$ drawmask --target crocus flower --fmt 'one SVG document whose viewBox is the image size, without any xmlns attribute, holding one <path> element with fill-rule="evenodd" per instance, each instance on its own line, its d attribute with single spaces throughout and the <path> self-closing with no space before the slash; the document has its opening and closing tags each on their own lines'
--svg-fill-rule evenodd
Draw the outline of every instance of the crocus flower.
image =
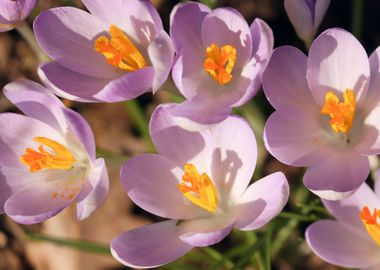
<svg viewBox="0 0 380 270">
<path fill-rule="evenodd" d="M 233 227 L 242 230 L 252 230 L 262 227 L 280 212 L 288 200 L 289 188 L 285 176 L 279 172 L 270 175 L 248 186 L 254 170 L 257 154 L 255 137 L 249 125 L 242 118 L 232 116 L 220 123 L 212 125 L 201 125 L 184 118 L 171 115 L 169 105 L 162 105 L 153 113 L 150 125 L 150 134 L 159 154 L 145 154 L 132 158 L 125 163 L 121 172 L 122 183 L 130 198 L 140 207 L 152 213 L 168 220 L 130 230 L 115 238 L 111 244 L 111 250 L 114 257 L 122 263 L 131 267 L 152 267 L 162 265 L 174 260 L 195 247 L 208 246 L 217 243 L 227 236 Z"/>
<path fill-rule="evenodd" d="M 330 4 L 330 0 L 285 0 L 284 4 L 286 12 L 292 24 L 295 29 L 298 36 L 307 43 L 309 44 L 311 43 L 318 28 Z"/>
<path fill-rule="evenodd" d="M 77 113 L 64 107 L 62 103 L 44 87 L 31 81 L 17 81 L 5 86 L 4 93 L 25 115 L 10 113 L 0 113 L 0 147 L 1 151 L 0 160 L 0 212 L 5 213 L 18 223 L 29 224 L 41 222 L 57 214 L 74 201 L 76 201 L 78 219 L 84 219 L 97 209 L 104 200 L 108 191 L 108 177 L 105 164 L 103 159 L 95 159 L 95 147 L 93 135 L 86 121 Z"/>
<path fill-rule="evenodd" d="M 304 167 L 308 167 L 303 180 L 306 187 L 319 196 L 325 199 L 335 200 L 347 197 L 354 193 L 366 179 L 369 173 L 369 165 L 368 156 L 380 153 L 380 107 L 378 106 L 380 97 L 378 90 L 380 86 L 379 55 L 380 49 L 376 50 L 371 56 L 369 60 L 363 47 L 353 35 L 341 29 L 334 28 L 325 31 L 313 42 L 308 58 L 296 48 L 286 46 L 278 48 L 274 53 L 263 78 L 263 86 L 265 94 L 272 105 L 276 110 L 268 119 L 265 129 L 265 140 L 266 146 L 270 153 L 282 162 L 289 165 Z"/>
<path fill-rule="evenodd" d="M 380 204 L 380 180 L 379 176 L 375 186 L 375 192 L 369 186 L 364 183 L 357 192 L 350 197 L 340 201 L 322 201 L 328 210 L 337 220 L 321 220 L 314 223 L 309 226 L 306 231 L 306 239 L 309 246 L 317 255 L 327 262 L 344 267 L 353 268 L 359 268 L 367 270 L 375 270 L 380 269 L 380 212 L 379 208 Z"/>
<path fill-rule="evenodd" d="M 14 28 L 26 19 L 26 18 L 37 4 L 38 0 L 0 0 L 0 32 L 8 31 Z"/>
<path fill-rule="evenodd" d="M 174 56 L 174 49 L 170 38 L 163 28 L 161 20 L 156 10 L 149 1 L 141 0 L 114 0 L 110 1 L 98 0 L 82 0 L 83 3 L 91 13 L 72 7 L 64 7 L 54 8 L 40 14 L 34 24 L 34 29 L 37 40 L 42 49 L 52 58 L 53 62 L 40 65 L 39 74 L 42 80 L 54 90 L 57 95 L 73 100 L 85 102 L 114 102 L 132 99 L 152 89 L 155 93 L 168 77 Z"/>
<path fill-rule="evenodd" d="M 187 99 L 172 111 L 177 115 L 187 117 L 195 121 L 203 123 L 211 123 L 218 122 L 228 117 L 232 108 L 244 104 L 254 96 L 261 83 L 261 76 L 271 55 L 273 47 L 273 35 L 271 29 L 263 20 L 256 19 L 249 28 L 245 20 L 236 10 L 229 8 L 219 8 L 212 11 L 206 6 L 199 3 L 190 2 L 177 5 L 173 10 L 171 16 L 171 32 L 176 52 L 176 59 L 173 66 L 172 75 L 175 83 L 181 93 Z"/>
</svg>

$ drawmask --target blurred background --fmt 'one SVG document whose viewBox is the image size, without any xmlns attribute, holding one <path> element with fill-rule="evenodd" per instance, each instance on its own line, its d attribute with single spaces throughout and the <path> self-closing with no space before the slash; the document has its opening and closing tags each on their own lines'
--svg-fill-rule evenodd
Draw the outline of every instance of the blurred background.
<svg viewBox="0 0 380 270">
<path fill-rule="evenodd" d="M 108 251 L 108 245 L 114 237 L 126 230 L 149 223 L 159 219 L 133 205 L 124 192 L 119 179 L 119 167 L 132 155 L 150 151 L 129 106 L 123 103 L 109 104 L 82 104 L 68 101 L 64 101 L 66 105 L 81 113 L 87 120 L 93 129 L 98 149 L 98 155 L 105 157 L 110 175 L 110 192 L 106 203 L 88 219 L 78 223 L 75 217 L 75 209 L 73 205 L 55 217 L 39 225 L 27 226 L 18 225 L 4 215 L 0 216 L 0 270 L 108 270 L 127 269 L 111 257 Z M 196 249 L 174 263 L 160 268 L 163 269 L 236 269 L 227 262 L 231 260 L 239 264 L 239 269 L 259 269 L 254 258 L 261 253 L 250 246 L 254 237 L 266 237 L 270 247 L 272 269 L 286 270 L 299 269 L 342 269 L 327 264 L 311 253 L 304 240 L 304 230 L 313 220 L 326 216 L 319 200 L 302 186 L 303 169 L 290 167 L 279 163 L 264 150 L 262 143 L 262 131 L 265 120 L 273 110 L 261 91 L 252 102 L 235 111 L 248 119 L 255 130 L 259 145 L 259 162 L 254 178 L 258 179 L 267 174 L 280 170 L 286 174 L 291 186 L 291 198 L 285 210 L 297 213 L 305 219 L 284 214 L 274 220 L 260 231 L 252 233 L 235 231 L 227 238 L 210 249 Z M 376 0 L 331 0 L 330 6 L 320 28 L 320 32 L 331 27 L 340 27 L 353 32 L 362 43 L 369 55 L 380 43 L 380 2 Z M 273 29 L 275 40 L 275 47 L 286 45 L 295 46 L 305 51 L 302 41 L 298 39 L 285 13 L 282 0 L 221 0 L 213 2 L 217 6 L 225 6 L 234 7 L 243 14 L 249 25 L 257 16 L 266 21 Z M 24 78 L 39 81 L 36 71 L 39 63 L 33 52 L 16 30 L 0 34 L 0 87 L 16 79 Z M 153 110 L 158 104 L 181 99 L 170 79 L 154 97 L 150 92 L 137 99 L 144 116 L 148 120 Z M 34 18 L 43 10 L 57 6 L 68 5 L 84 8 L 80 1 L 62 0 L 40 0 L 37 7 L 28 19 L 28 23 L 31 27 Z M 169 15 L 173 6 L 180 1 L 166 0 L 152 0 L 157 8 L 168 31 Z M 0 111 L 18 112 L 0 93 Z M 353 20 L 357 20 L 354 27 Z M 88 242 L 70 240 L 84 240 Z"/>
</svg>

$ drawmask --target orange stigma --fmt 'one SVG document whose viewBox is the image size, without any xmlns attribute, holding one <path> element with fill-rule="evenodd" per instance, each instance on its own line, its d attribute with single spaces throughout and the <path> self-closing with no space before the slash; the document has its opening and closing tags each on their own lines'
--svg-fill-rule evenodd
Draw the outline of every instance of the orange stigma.
<svg viewBox="0 0 380 270">
<path fill-rule="evenodd" d="M 114 25 L 111 25 L 109 30 L 111 38 L 109 40 L 106 36 L 102 36 L 96 39 L 95 44 L 95 50 L 103 55 L 106 59 L 108 63 L 119 68 L 123 70 L 130 71 L 134 71 L 145 67 L 146 63 L 145 59 L 132 42 L 127 36 L 124 32 Z"/>
<path fill-rule="evenodd" d="M 195 166 L 191 164 L 184 164 L 184 173 L 182 177 L 182 183 L 178 185 L 179 190 L 183 193 L 185 197 L 191 201 L 194 204 L 210 212 L 215 212 L 217 208 L 218 200 L 218 196 L 216 188 L 211 180 L 208 175 L 204 173 L 201 176 L 198 172 Z"/>
<path fill-rule="evenodd" d="M 233 79 L 231 74 L 233 69 L 236 62 L 236 48 L 230 45 L 226 45 L 220 48 L 219 48 L 217 44 L 213 43 L 208 47 L 206 49 L 206 59 L 204 62 L 204 68 L 212 78 L 220 84 L 224 85 L 228 83 Z"/>
<path fill-rule="evenodd" d="M 371 238 L 379 245 L 380 245 L 380 226 L 377 220 L 380 216 L 380 211 L 375 208 L 372 214 L 367 206 L 365 206 L 361 212 L 360 215 L 361 220 Z"/>
<path fill-rule="evenodd" d="M 354 93 L 352 90 L 346 89 L 343 95 L 344 102 L 339 102 L 339 98 L 332 92 L 327 92 L 325 95 L 325 102 L 321 110 L 322 114 L 330 116 L 330 125 L 333 130 L 337 133 L 341 132 L 346 133 L 351 129 L 355 113 L 356 102 Z"/>
<path fill-rule="evenodd" d="M 39 171 L 43 169 L 56 169 L 67 170 L 71 169 L 76 161 L 75 157 L 72 154 L 66 147 L 59 143 L 53 140 L 43 137 L 36 137 L 32 140 L 42 144 L 38 147 L 38 151 L 33 150 L 35 149 L 27 148 L 25 149 L 25 153 L 20 157 L 20 161 L 25 165 L 29 167 L 29 171 L 33 173 Z M 44 149 L 43 145 L 45 145 L 55 152 L 55 154 L 51 154 Z"/>
</svg>

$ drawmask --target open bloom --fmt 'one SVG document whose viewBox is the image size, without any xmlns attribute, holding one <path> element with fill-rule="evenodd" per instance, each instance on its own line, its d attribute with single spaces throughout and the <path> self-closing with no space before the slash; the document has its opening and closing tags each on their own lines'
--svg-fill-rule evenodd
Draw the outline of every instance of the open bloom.
<svg viewBox="0 0 380 270">
<path fill-rule="evenodd" d="M 168 77 L 174 57 L 174 49 L 170 38 L 163 28 L 161 20 L 156 10 L 149 1 L 139 0 L 114 0 L 110 1 L 98 0 L 82 0 L 83 3 L 91 13 L 72 7 L 64 7 L 54 8 L 40 14 L 34 24 L 34 29 L 37 40 L 44 51 L 52 58 L 53 62 L 40 65 L 39 72 L 41 79 L 53 89 L 57 95 L 73 100 L 77 100 L 85 102 L 114 102 L 132 99 L 144 93 L 151 88 L 155 93 Z"/>
<path fill-rule="evenodd" d="M 132 158 L 125 163 L 121 172 L 122 183 L 130 198 L 140 207 L 154 214 L 171 220 L 164 221 L 134 229 L 122 234 L 111 242 L 112 255 L 123 264 L 133 267 L 152 267 L 162 265 L 174 260 L 194 247 L 213 245 L 227 236 L 233 227 L 243 230 L 252 230 L 263 226 L 279 213 L 287 202 L 289 189 L 285 176 L 279 172 L 270 175 L 248 186 L 254 170 L 257 154 L 255 137 L 249 125 L 241 118 L 231 116 L 219 124 L 209 125 L 200 125 L 185 118 L 173 117 L 168 108 L 173 105 L 159 106 L 153 114 L 150 125 L 150 132 L 154 143 L 159 154 L 145 154 Z"/>
<path fill-rule="evenodd" d="M 341 266 L 351 268 L 359 268 L 367 270 L 373 270 L 380 269 L 380 177 L 376 177 L 378 178 L 375 185 L 375 191 L 372 191 L 370 187 L 364 183 L 357 192 L 350 197 L 340 201 L 323 201 L 326 207 L 329 211 L 337 220 L 321 220 L 314 223 L 307 228 L 306 233 L 306 239 L 308 244 L 313 251 L 324 260 L 330 263 Z"/>
<path fill-rule="evenodd" d="M 284 3 L 285 9 L 288 16 L 299 37 L 303 40 L 308 43 L 312 41 L 317 30 L 330 4 L 330 0 L 285 0 Z"/>
<path fill-rule="evenodd" d="M 0 160 L 0 212 L 5 213 L 17 222 L 27 224 L 42 222 L 58 213 L 75 200 L 77 204 L 77 219 L 83 219 L 87 217 L 102 204 L 108 191 L 108 177 L 105 164 L 103 159 L 95 159 L 95 147 L 93 135 L 86 121 L 77 113 L 64 107 L 62 103 L 44 87 L 31 81 L 16 81 L 5 86 L 4 93 L 25 115 L 10 113 L 0 113 L 0 147 L 1 151 Z"/>
<path fill-rule="evenodd" d="M 296 48 L 286 46 L 278 48 L 274 53 L 263 78 L 263 86 L 265 94 L 272 105 L 276 110 L 268 119 L 265 129 L 265 141 L 267 150 L 283 163 L 295 166 L 308 167 L 303 180 L 306 187 L 319 196 L 325 199 L 335 200 L 347 197 L 354 193 L 366 179 L 369 173 L 369 166 L 368 155 L 380 154 L 380 109 L 379 105 L 380 71 L 379 66 L 380 52 L 379 48 L 372 54 L 369 60 L 364 49 L 353 35 L 341 29 L 334 28 L 324 32 L 312 44 L 308 58 Z"/>
<path fill-rule="evenodd" d="M 10 30 L 14 28 L 19 24 L 26 19 L 26 18 L 37 4 L 38 0 L 2 0 L 0 3 L 0 32 L 4 32 Z"/>
<path fill-rule="evenodd" d="M 254 96 L 261 83 L 261 75 L 267 64 L 273 49 L 273 35 L 271 29 L 263 20 L 256 19 L 249 28 L 245 20 L 236 10 L 229 8 L 219 8 L 212 11 L 206 6 L 198 3 L 191 2 L 177 5 L 173 10 L 171 16 L 171 32 L 176 52 L 176 59 L 173 66 L 172 75 L 175 83 L 181 93 L 187 100 L 172 110 L 176 115 L 184 116 L 201 123 L 211 123 L 218 122 L 228 117 L 232 108 L 244 104 Z"/>
</svg>

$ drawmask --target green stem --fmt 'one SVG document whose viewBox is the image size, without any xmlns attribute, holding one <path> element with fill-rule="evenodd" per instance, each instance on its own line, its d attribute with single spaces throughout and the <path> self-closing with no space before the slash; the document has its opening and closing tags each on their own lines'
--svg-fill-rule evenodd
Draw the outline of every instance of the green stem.
<svg viewBox="0 0 380 270">
<path fill-rule="evenodd" d="M 34 34 L 29 26 L 26 22 L 23 22 L 23 23 L 17 26 L 16 29 L 19 33 L 29 45 L 40 63 L 45 62 L 50 60 L 42 51 L 39 46 L 34 36 Z"/>
<path fill-rule="evenodd" d="M 228 259 L 227 259 L 220 253 L 216 250 L 210 247 L 204 247 L 202 250 L 204 251 L 212 258 L 216 261 L 223 261 L 223 263 L 226 267 L 228 269 L 235 269 L 234 266 L 234 264 Z"/>
<path fill-rule="evenodd" d="M 300 221 L 307 222 L 311 222 L 317 220 L 317 218 L 313 216 L 307 216 L 296 213 L 289 212 L 283 211 L 277 216 L 279 217 L 287 219 L 295 220 Z"/>
<path fill-rule="evenodd" d="M 362 30 L 363 20 L 364 0 L 353 0 L 352 11 L 352 33 L 359 39 L 361 39 Z"/>
<path fill-rule="evenodd" d="M 200 0 L 200 2 L 206 5 L 211 9 L 213 9 L 217 7 L 217 1 L 215 0 Z"/>
<path fill-rule="evenodd" d="M 110 247 L 108 246 L 97 243 L 87 241 L 75 240 L 50 236 L 40 234 L 32 232 L 26 232 L 26 238 L 32 241 L 48 242 L 54 244 L 71 248 L 79 250 L 111 256 L 110 249 Z"/>
<path fill-rule="evenodd" d="M 149 130 L 149 126 L 148 121 L 145 116 L 137 100 L 133 99 L 132 100 L 126 101 L 124 104 L 125 109 L 128 113 L 136 127 L 139 131 L 141 135 L 144 139 L 147 145 L 150 152 L 156 152 L 153 144 L 150 137 Z"/>
<path fill-rule="evenodd" d="M 267 270 L 271 270 L 271 258 L 270 254 L 271 245 L 271 241 L 273 230 L 272 226 L 269 226 L 269 227 L 266 233 L 265 232 L 264 245 L 264 251 L 265 265 L 265 269 Z"/>
<path fill-rule="evenodd" d="M 298 225 L 300 220 L 292 219 L 288 221 L 288 222 L 277 234 L 277 236 L 273 243 L 271 251 L 271 256 L 275 258 L 277 254 L 281 249 L 285 243 L 289 236 Z M 308 195 L 308 191 L 304 188 L 301 187 L 301 189 L 298 189 L 296 195 L 298 199 L 298 203 L 304 203 L 306 200 Z M 307 215 L 308 211 L 304 209 L 301 211 L 303 215 Z"/>
<path fill-rule="evenodd" d="M 256 241 L 255 243 L 248 248 L 246 250 L 243 254 L 240 260 L 235 263 L 235 268 L 233 269 L 241 269 L 246 263 L 246 262 L 250 260 L 252 254 L 256 252 L 260 247 L 262 243 L 260 241 Z M 262 263 L 261 259 L 256 257 L 256 258 L 258 261 L 259 267 L 261 262 Z M 261 266 L 260 269 L 262 269 Z M 259 254 L 258 256 L 260 256 Z"/>
</svg>

